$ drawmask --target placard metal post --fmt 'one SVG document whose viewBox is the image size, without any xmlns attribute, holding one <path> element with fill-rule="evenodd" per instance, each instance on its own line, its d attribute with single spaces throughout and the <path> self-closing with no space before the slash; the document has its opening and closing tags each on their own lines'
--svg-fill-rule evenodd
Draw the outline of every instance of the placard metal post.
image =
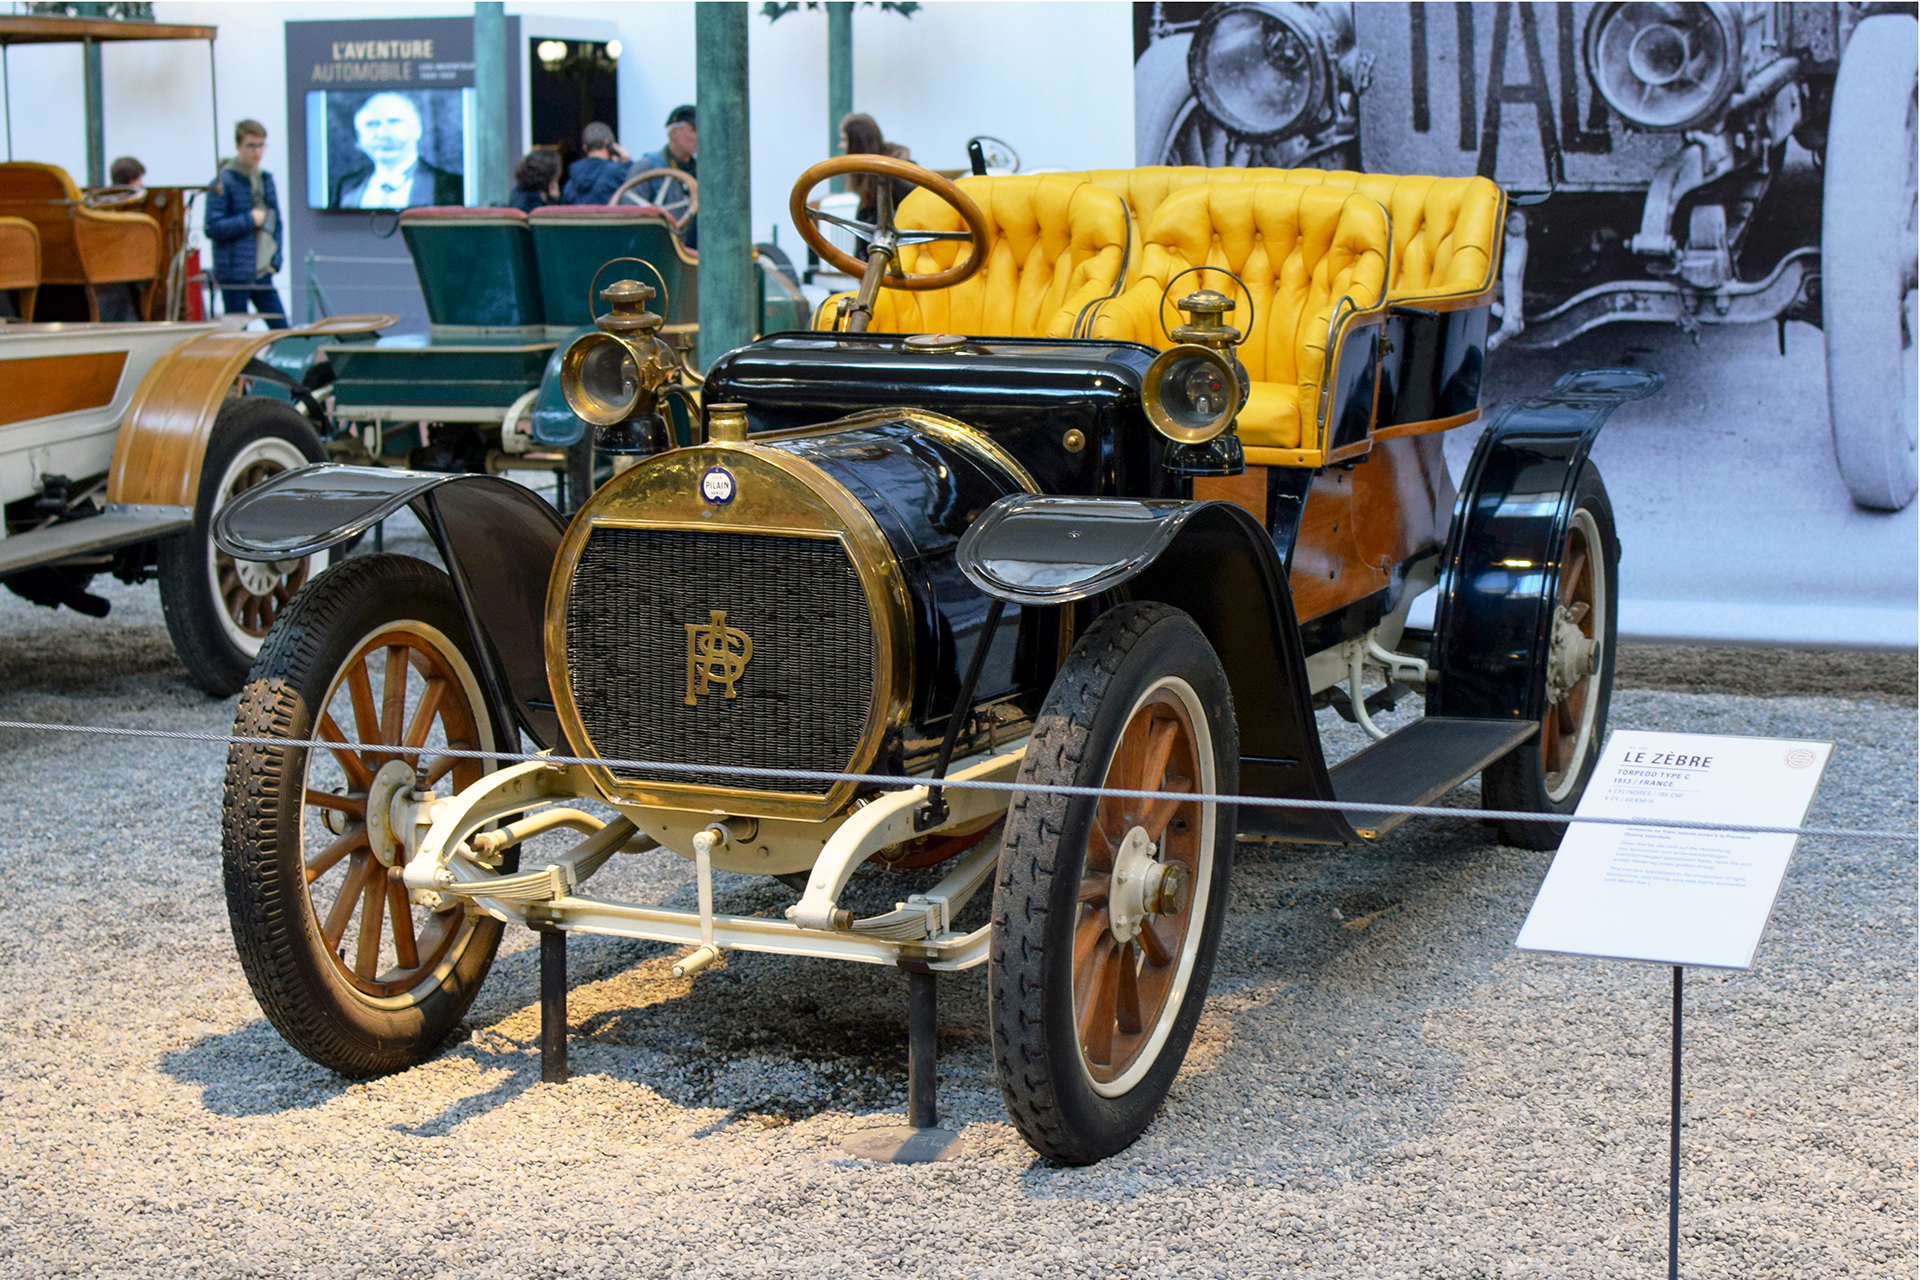
<svg viewBox="0 0 1920 1280">
<path fill-rule="evenodd" d="M 1681 1074 L 1683 966 L 1675 965 L 1672 972 L 1671 1132 L 1670 1145 L 1669 1280 L 1678 1280 L 1679 1197 L 1680 1191 L 1680 1142 L 1682 1107 Z"/>
</svg>

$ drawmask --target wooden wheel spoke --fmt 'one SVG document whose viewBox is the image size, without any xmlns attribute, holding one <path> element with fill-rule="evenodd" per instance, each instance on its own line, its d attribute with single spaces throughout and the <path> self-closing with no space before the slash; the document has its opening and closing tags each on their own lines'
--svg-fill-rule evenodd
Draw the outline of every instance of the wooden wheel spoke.
<svg viewBox="0 0 1920 1280">
<path fill-rule="evenodd" d="M 367 878 L 369 866 L 379 866 L 369 851 L 354 853 L 348 874 L 322 927 L 322 936 L 328 950 L 337 952 L 354 909 L 361 897 Z"/>
<path fill-rule="evenodd" d="M 1101 938 L 1110 936 L 1110 916 L 1105 908 L 1101 907 L 1089 911 L 1077 924 L 1072 946 L 1072 968 L 1077 992 L 1090 971 L 1089 963 Z"/>
<path fill-rule="evenodd" d="M 351 665 L 347 673 L 347 680 L 359 742 L 375 742 L 380 740 L 379 723 L 365 658 L 363 657 Z"/>
<path fill-rule="evenodd" d="M 1137 789 L 1137 780 L 1140 776 L 1146 748 L 1147 717 L 1137 717 L 1124 729 L 1103 783 L 1104 786 L 1126 789 Z M 1128 819 L 1142 807 L 1142 802 L 1132 798 L 1102 798 L 1098 805 L 1101 827 L 1107 832 L 1124 832 L 1131 824 Z"/>
<path fill-rule="evenodd" d="M 310 806 L 332 809 L 354 817 L 363 817 L 365 812 L 365 795 L 341 795 L 308 787 L 305 793 L 305 803 Z"/>
<path fill-rule="evenodd" d="M 344 746 L 348 740 L 330 714 L 323 712 L 317 736 L 330 743 L 339 743 L 343 745 L 329 748 L 347 776 L 350 789 L 365 792 L 371 787 L 374 772 L 360 755 Z"/>
<path fill-rule="evenodd" d="M 1166 779 L 1165 790 L 1173 794 L 1153 802 L 1143 817 L 1141 823 L 1149 839 L 1157 841 L 1180 808 L 1193 802 L 1180 798 L 1181 794 L 1191 792 L 1193 784 L 1189 778 L 1176 776 Z"/>
<path fill-rule="evenodd" d="M 407 645 L 392 644 L 387 646 L 378 742 L 396 744 L 401 741 L 406 698 L 407 675 L 410 668 Z"/>
<path fill-rule="evenodd" d="M 397 966 L 403 970 L 411 970 L 419 965 L 418 947 L 412 920 L 411 905 L 405 884 L 391 881 L 387 885 L 387 902 L 390 915 Z"/>
<path fill-rule="evenodd" d="M 1582 626 L 1591 613 L 1591 605 L 1586 601 L 1582 600 L 1572 603 L 1569 607 L 1569 620 L 1576 626 Z"/>
<path fill-rule="evenodd" d="M 368 848 L 368 839 L 365 824 L 355 824 L 338 836 L 310 860 L 305 863 L 305 882 L 311 884 L 350 853 Z"/>
<path fill-rule="evenodd" d="M 1111 876 L 1107 874 L 1084 876 L 1079 885 L 1077 900 L 1082 903 L 1104 903 L 1109 897 L 1111 886 Z"/>
<path fill-rule="evenodd" d="M 1562 563 L 1557 595 L 1561 604 L 1571 604 L 1577 587 L 1587 568 L 1587 554 L 1584 546 L 1580 546 L 1572 551 Z"/>
<path fill-rule="evenodd" d="M 424 744 L 448 687 L 445 678 L 435 677 L 428 680 L 422 694 L 420 702 L 408 727 L 403 741 L 405 746 L 417 748 Z"/>
<path fill-rule="evenodd" d="M 427 787 L 432 787 L 462 762 L 464 758 L 448 755 L 434 757 L 428 768 L 425 779 Z M 450 741 L 446 746 L 453 750 L 471 750 L 476 749 L 473 744 L 463 741 Z"/>
<path fill-rule="evenodd" d="M 1142 766 L 1136 780 L 1128 785 L 1135 789 L 1150 791 L 1160 790 L 1173 748 L 1177 741 L 1180 727 L 1177 720 L 1169 719 L 1160 722 L 1150 730 Z"/>
<path fill-rule="evenodd" d="M 1116 965 L 1121 948 L 1109 935 L 1096 951 L 1091 961 L 1087 997 L 1081 1004 L 1077 1032 L 1089 1062 L 1105 1065 L 1111 1064 L 1118 992 L 1120 980 Z"/>
<path fill-rule="evenodd" d="M 1162 968 L 1171 963 L 1174 957 L 1172 949 L 1165 941 L 1160 932 L 1159 921 L 1148 918 L 1143 924 L 1138 939 L 1142 950 L 1148 962 L 1157 968 Z"/>
<path fill-rule="evenodd" d="M 356 975 L 364 979 L 372 979 L 377 972 L 388 885 L 385 876 L 385 867 L 369 857 L 370 867 L 364 884 L 359 932 L 353 969 Z"/>
<path fill-rule="evenodd" d="M 1137 968 L 1136 951 L 1131 942 L 1120 947 L 1116 958 L 1115 1001 L 1115 1021 L 1119 1032 L 1128 1035 L 1139 1035 L 1143 1026 Z"/>
</svg>

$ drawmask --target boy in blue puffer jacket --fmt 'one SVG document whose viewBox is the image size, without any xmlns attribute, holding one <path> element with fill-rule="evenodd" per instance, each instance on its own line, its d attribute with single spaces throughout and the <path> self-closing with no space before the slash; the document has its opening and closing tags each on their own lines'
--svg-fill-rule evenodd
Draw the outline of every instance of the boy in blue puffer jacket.
<svg viewBox="0 0 1920 1280">
<path fill-rule="evenodd" d="M 236 156 L 222 164 L 206 200 L 204 230 L 213 247 L 213 270 L 226 314 L 246 314 L 250 303 L 272 329 L 288 328 L 285 309 L 271 279 L 282 263 L 284 235 L 273 178 L 261 166 L 267 143 L 267 131 L 259 122 L 246 118 L 235 125 Z"/>
</svg>

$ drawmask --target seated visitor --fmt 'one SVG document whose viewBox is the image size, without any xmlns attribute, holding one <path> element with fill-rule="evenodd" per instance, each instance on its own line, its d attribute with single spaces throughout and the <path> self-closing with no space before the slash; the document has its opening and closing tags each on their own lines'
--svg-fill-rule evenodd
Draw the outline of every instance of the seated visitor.
<svg viewBox="0 0 1920 1280">
<path fill-rule="evenodd" d="M 608 202 L 629 171 L 629 155 L 617 142 L 610 126 L 599 120 L 586 125 L 582 135 L 583 158 L 574 162 L 568 171 L 562 191 L 562 203 L 570 205 L 602 205 Z"/>
<path fill-rule="evenodd" d="M 109 182 L 111 186 L 121 187 L 144 188 L 144 176 L 146 171 L 143 164 L 136 158 L 129 156 L 115 158 L 109 169 Z"/>
<path fill-rule="evenodd" d="M 514 170 L 515 186 L 508 199 L 508 206 L 529 213 L 536 208 L 560 203 L 562 164 L 559 153 L 551 148 L 537 147 L 525 155 Z"/>
<path fill-rule="evenodd" d="M 880 155 L 903 160 L 911 160 L 910 150 L 902 144 L 885 140 L 880 127 L 870 114 L 855 112 L 844 117 L 839 126 L 839 143 L 843 153 Z M 858 220 L 872 224 L 877 222 L 879 192 L 882 188 L 881 179 L 868 175 L 853 175 L 848 178 L 849 189 L 860 196 Z M 899 204 L 914 188 L 913 183 L 893 178 L 888 184 L 892 205 L 896 210 Z"/>
</svg>

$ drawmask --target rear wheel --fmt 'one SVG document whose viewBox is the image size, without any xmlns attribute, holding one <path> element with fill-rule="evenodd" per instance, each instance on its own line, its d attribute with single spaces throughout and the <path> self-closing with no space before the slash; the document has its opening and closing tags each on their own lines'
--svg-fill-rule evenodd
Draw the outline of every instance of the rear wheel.
<svg viewBox="0 0 1920 1280">
<path fill-rule="evenodd" d="M 1154 793 L 1145 800 L 1021 792 L 1010 809 L 995 891 L 990 980 L 995 1059 L 1009 1113 L 1025 1138 L 1041 1154 L 1072 1165 L 1094 1162 L 1129 1146 L 1155 1116 L 1183 1060 L 1203 1005 L 1226 904 L 1235 830 L 1235 808 L 1185 799 L 1186 794 L 1232 791 L 1237 784 L 1238 743 L 1230 690 L 1217 656 L 1189 617 L 1164 605 L 1136 602 L 1109 611 L 1081 638 L 1053 684 L 1019 773 L 1025 786 L 1102 786 Z"/>
<path fill-rule="evenodd" d="M 1861 21 L 1848 40 L 1836 82 L 1827 137 L 1822 220 L 1821 287 L 1832 431 L 1839 470 L 1855 503 L 1866 508 L 1899 510 L 1913 500 L 1920 471 L 1916 465 L 1916 265 L 1920 228 L 1916 224 L 1916 86 L 1920 81 L 1915 19 L 1905 14 L 1884 14 Z"/>
<path fill-rule="evenodd" d="M 450 581 L 436 568 L 403 556 L 381 555 L 352 559 L 326 573 L 295 601 L 263 650 L 235 717 L 235 735 L 379 744 L 371 749 L 236 744 L 229 753 L 223 821 L 224 874 L 231 924 L 240 960 L 263 1012 L 294 1049 L 348 1076 L 404 1069 L 430 1056 L 465 1014 L 489 968 L 503 928 L 498 921 L 459 906 L 439 911 L 412 902 L 398 875 L 402 855 L 382 819 L 423 762 L 428 787 L 460 789 L 481 779 L 489 762 L 444 754 L 444 749 L 494 750 L 496 741 Z"/>
<path fill-rule="evenodd" d="M 1616 644 L 1618 544 L 1609 499 L 1597 468 L 1589 463 L 1583 465 L 1560 551 L 1550 601 L 1553 612 L 1547 649 L 1533 675 L 1544 709 L 1538 737 L 1486 768 L 1482 775 L 1483 800 L 1490 808 L 1569 815 L 1577 807 L 1598 757 L 1604 735 L 1614 673 Z M 1501 840 L 1513 846 L 1542 850 L 1558 848 L 1566 825 L 1509 820 L 1498 823 Z"/>
<path fill-rule="evenodd" d="M 231 498 L 285 471 L 325 459 L 325 450 L 307 419 L 288 402 L 262 397 L 230 399 L 220 410 L 208 443 L 191 530 L 160 543 L 159 576 L 163 611 L 174 646 L 194 683 L 213 697 L 227 697 L 240 690 L 274 620 L 324 562 L 319 556 L 267 563 L 238 561 L 213 545 L 210 533 L 213 514 Z"/>
</svg>

